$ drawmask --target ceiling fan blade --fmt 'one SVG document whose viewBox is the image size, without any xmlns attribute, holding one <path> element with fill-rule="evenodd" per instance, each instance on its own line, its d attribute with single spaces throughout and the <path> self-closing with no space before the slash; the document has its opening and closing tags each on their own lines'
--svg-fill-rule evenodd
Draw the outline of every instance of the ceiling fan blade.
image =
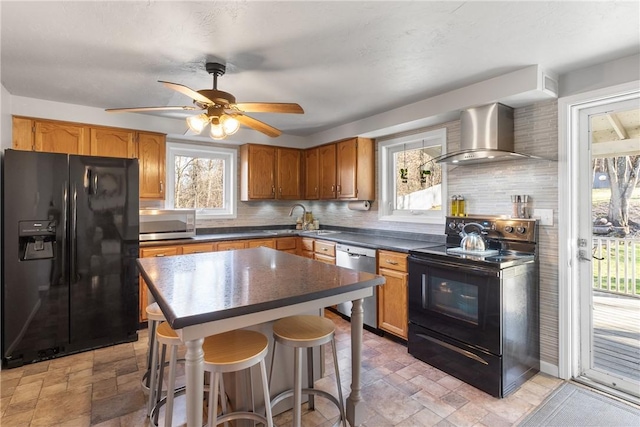
<svg viewBox="0 0 640 427">
<path fill-rule="evenodd" d="M 250 102 L 246 103 L 236 103 L 235 106 L 239 109 L 245 112 L 258 113 L 284 113 L 303 114 L 304 112 L 301 106 L 295 103 L 269 103 Z"/>
<path fill-rule="evenodd" d="M 117 108 L 105 109 L 105 111 L 110 112 L 135 112 L 152 111 L 175 110 L 195 110 L 199 108 L 192 106 L 167 106 L 163 107 L 159 106 L 157 107 L 141 107 L 121 108 Z"/>
<path fill-rule="evenodd" d="M 186 86 L 180 84 L 163 81 L 158 81 L 166 87 L 172 89 L 181 93 L 199 102 L 206 104 L 213 104 L 214 102 L 197 92 L 191 89 Z"/>
<path fill-rule="evenodd" d="M 261 132 L 271 137 L 277 137 L 281 135 L 281 131 L 265 123 L 251 117 L 239 114 L 232 116 L 239 122 L 244 125 L 253 129 Z"/>
</svg>

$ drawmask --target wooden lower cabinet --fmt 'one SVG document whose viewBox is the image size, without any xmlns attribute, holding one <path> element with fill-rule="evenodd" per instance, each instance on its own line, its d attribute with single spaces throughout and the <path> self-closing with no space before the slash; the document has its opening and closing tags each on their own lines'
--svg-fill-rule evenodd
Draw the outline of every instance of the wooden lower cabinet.
<svg viewBox="0 0 640 427">
<path fill-rule="evenodd" d="M 380 250 L 378 254 L 378 274 L 382 276 L 386 279 L 386 283 L 378 288 L 378 325 L 380 329 L 407 340 L 408 336 L 408 291 L 407 254 Z"/>
<path fill-rule="evenodd" d="M 184 245 L 182 247 L 182 254 L 204 253 L 209 252 L 213 252 L 217 250 L 216 243 L 209 242 L 211 243 L 200 243 Z"/>
<path fill-rule="evenodd" d="M 326 263 L 335 265 L 336 261 L 335 254 L 335 249 L 336 245 L 335 242 L 325 241 L 319 240 L 315 240 L 314 245 L 314 259 L 318 261 Z"/>
<path fill-rule="evenodd" d="M 172 256 L 182 254 L 182 246 L 164 246 L 162 247 L 157 247 L 141 248 L 139 252 L 140 254 L 140 258 Z M 139 318 L 140 322 L 146 322 L 147 320 L 146 308 L 149 304 L 148 299 L 148 288 L 141 275 L 140 274 L 139 283 Z"/>
<path fill-rule="evenodd" d="M 287 252 L 293 254 L 298 254 L 298 237 L 284 237 L 275 239 L 276 247 L 277 250 Z"/>
<path fill-rule="evenodd" d="M 218 242 L 217 247 L 217 251 L 225 251 L 230 250 L 243 249 L 247 248 L 247 241 L 241 240 L 243 241 L 230 241 Z"/>
<path fill-rule="evenodd" d="M 310 238 L 303 237 L 301 238 L 300 239 L 300 255 L 307 258 L 314 259 L 314 239 Z"/>
<path fill-rule="evenodd" d="M 252 240 L 249 240 L 248 243 L 247 247 L 249 248 L 264 247 L 275 249 L 276 247 L 276 243 L 275 239 L 256 239 Z"/>
</svg>

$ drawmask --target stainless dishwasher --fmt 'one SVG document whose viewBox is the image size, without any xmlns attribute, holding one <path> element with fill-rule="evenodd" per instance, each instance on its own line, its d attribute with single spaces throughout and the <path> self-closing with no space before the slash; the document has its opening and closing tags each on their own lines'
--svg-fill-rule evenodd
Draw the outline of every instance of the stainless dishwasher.
<svg viewBox="0 0 640 427">
<path fill-rule="evenodd" d="M 348 245 L 342 244 L 336 244 L 336 265 L 360 271 L 376 274 L 376 250 Z M 374 295 L 364 299 L 363 303 L 364 317 L 364 324 L 377 331 L 377 290 L 374 289 Z M 347 302 L 336 305 L 337 311 L 349 318 L 351 314 L 352 302 Z"/>
</svg>

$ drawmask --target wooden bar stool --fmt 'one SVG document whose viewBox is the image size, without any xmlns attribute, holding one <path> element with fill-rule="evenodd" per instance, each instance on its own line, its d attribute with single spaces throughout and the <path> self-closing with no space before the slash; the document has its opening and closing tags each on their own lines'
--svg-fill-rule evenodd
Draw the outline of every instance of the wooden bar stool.
<svg viewBox="0 0 640 427">
<path fill-rule="evenodd" d="M 157 343 L 162 345 L 160 367 L 155 386 L 155 398 L 153 407 L 150 416 L 154 425 L 157 427 L 160 408 L 162 404 L 166 402 L 165 417 L 165 427 L 171 427 L 172 423 L 174 399 L 176 392 L 183 392 L 184 388 L 177 390 L 175 389 L 176 369 L 178 348 L 181 342 L 176 332 L 171 328 L 167 322 L 162 322 L 157 328 L 156 335 Z M 166 353 L 167 347 L 170 347 L 169 374 L 166 397 L 166 401 L 162 397 L 162 387 Z M 155 377 L 152 376 L 152 382 Z"/>
<path fill-rule="evenodd" d="M 155 402 L 155 387 L 158 368 L 158 348 L 156 336 L 156 331 L 159 324 L 165 320 L 165 318 L 157 303 L 152 303 L 146 307 L 146 311 L 149 324 L 148 339 L 148 357 L 147 370 L 142 379 L 142 384 L 144 388 L 149 390 L 147 410 L 147 415 L 150 416 Z"/>
<path fill-rule="evenodd" d="M 273 427 L 271 407 L 265 362 L 264 361 L 268 348 L 268 338 L 259 332 L 247 330 L 235 330 L 205 338 L 203 345 L 204 357 L 204 371 L 210 373 L 209 407 L 208 412 L 209 419 L 208 426 L 212 427 L 236 419 L 247 419 L 264 423 L 269 427 Z M 219 387 L 223 373 L 240 371 L 251 367 L 259 363 L 261 371 L 266 417 L 254 412 L 238 411 L 225 414 L 226 409 L 224 404 L 222 417 L 217 417 L 217 407 Z M 226 401 L 223 390 L 222 401 Z M 253 403 L 253 389 L 251 395 Z"/>
<path fill-rule="evenodd" d="M 338 365 L 335 337 L 335 324 L 330 320 L 321 316 L 309 315 L 297 315 L 280 319 L 273 324 L 273 335 L 275 340 L 269 377 L 271 380 L 276 351 L 276 343 L 294 348 L 294 388 L 281 393 L 272 400 L 272 407 L 280 401 L 293 395 L 294 399 L 294 413 L 293 426 L 301 426 L 301 415 L 302 395 L 309 395 L 310 403 L 313 395 L 319 395 L 331 401 L 338 407 L 343 424 L 346 427 L 346 421 Z M 332 343 L 334 365 L 338 394 L 338 398 L 322 390 L 312 388 L 312 362 L 309 357 L 307 363 L 310 371 L 309 378 L 309 388 L 302 388 L 302 352 L 304 348 L 310 349 L 328 343 Z"/>
</svg>

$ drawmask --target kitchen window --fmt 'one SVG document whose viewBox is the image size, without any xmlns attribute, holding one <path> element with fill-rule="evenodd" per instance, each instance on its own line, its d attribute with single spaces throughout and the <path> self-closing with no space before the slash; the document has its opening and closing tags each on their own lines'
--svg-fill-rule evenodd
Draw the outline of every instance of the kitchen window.
<svg viewBox="0 0 640 427">
<path fill-rule="evenodd" d="M 379 164 L 381 197 L 379 215 L 380 220 L 421 223 L 433 223 L 440 224 L 444 222 L 446 203 L 443 208 L 443 201 L 447 201 L 446 190 L 446 173 L 440 164 L 435 163 L 434 159 L 446 151 L 446 128 L 405 136 L 381 142 L 379 148 Z"/>
<path fill-rule="evenodd" d="M 167 207 L 195 209 L 198 219 L 209 218 L 236 218 L 236 189 L 237 185 L 236 172 L 237 150 L 227 148 L 176 143 L 167 143 L 167 190 L 166 203 Z"/>
</svg>

